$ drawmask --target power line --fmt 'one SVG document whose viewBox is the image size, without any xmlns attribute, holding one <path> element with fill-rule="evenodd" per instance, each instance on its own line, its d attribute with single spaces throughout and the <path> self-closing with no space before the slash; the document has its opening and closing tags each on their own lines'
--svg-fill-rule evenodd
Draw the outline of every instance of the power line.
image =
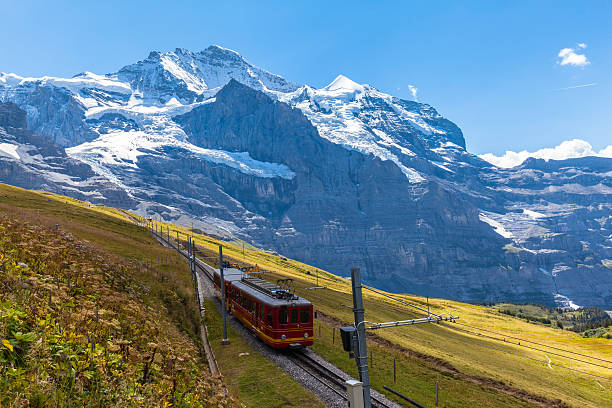
<svg viewBox="0 0 612 408">
<path fill-rule="evenodd" d="M 593 359 L 605 362 L 612 364 L 612 362 L 601 358 L 593 357 L 583 354 L 565 350 L 563 349 L 532 341 L 519 338 L 490 330 L 468 325 L 464 323 L 457 323 L 457 324 L 472 328 L 478 330 L 496 334 L 497 335 L 510 338 L 517 340 L 539 345 L 540 346 L 554 349 L 562 351 L 568 353 L 574 354 Z M 611 367 L 603 366 L 595 363 L 587 362 L 587 364 L 592 364 L 597 365 L 604 368 L 611 369 Z M 586 362 L 584 361 L 579 359 L 575 359 L 576 361 Z M 568 358 L 573 359 L 575 358 L 564 356 L 562 356 Z M 553 352 L 549 352 L 549 353 L 559 355 Z M 541 350 L 534 348 L 536 350 L 543 351 L 545 350 Z M 528 345 L 524 347 L 529 347 Z"/>
<path fill-rule="evenodd" d="M 592 362 L 587 361 L 545 350 L 525 345 L 521 345 L 520 340 L 524 341 L 542 346 L 560 350 L 565 352 L 566 351 L 555 347 L 517 338 L 512 336 L 505 336 L 507 337 L 519 340 L 518 344 L 514 343 L 510 343 L 521 347 L 555 355 L 560 357 L 611 370 L 612 368 Z M 419 307 L 391 296 L 362 284 L 362 287 L 386 297 L 399 302 L 428 313 L 431 313 Z M 498 333 L 489 330 L 476 327 L 461 323 L 455 322 L 455 324 L 473 328 L 474 329 L 490 332 L 502 336 L 506 335 Z M 594 376 L 608 380 L 611 378 L 599 376 L 578 370 L 551 363 L 553 365 Z M 464 329 L 459 329 L 470 333 L 505 342 L 505 340 L 479 333 L 472 332 Z M 573 352 L 568 352 L 570 353 L 580 355 L 585 357 L 608 362 L 610 361 Z M 535 360 L 541 362 L 541 360 Z M 531 358 L 526 356 L 525 356 L 527 358 Z"/>
<path fill-rule="evenodd" d="M 362 287 L 373 292 L 401 303 L 417 309 L 426 313 L 429 315 L 433 315 L 437 317 L 441 317 L 441 315 L 439 315 L 432 313 L 425 309 L 412 304 L 407 302 L 400 299 L 395 298 L 383 292 L 367 286 L 362 284 Z M 443 315 L 446 314 L 450 314 L 448 313 L 443 313 Z"/>
<path fill-rule="evenodd" d="M 543 347 L 550 348 L 568 353 L 582 356 L 588 358 L 605 362 L 612 364 L 612 361 L 590 356 L 572 351 L 568 351 L 560 348 L 528 340 L 523 339 L 489 330 L 480 328 L 462 323 L 454 322 L 457 324 L 483 331 L 510 338 L 517 340 L 539 345 Z M 543 350 L 537 348 L 519 344 L 516 345 L 539 351 L 545 352 L 565 358 L 601 367 L 607 369 L 612 369 L 611 367 L 609 367 L 595 363 L 559 354 L 554 352 Z M 419 307 L 386 294 L 382 292 L 362 284 L 364 288 L 396 301 L 425 312 L 438 316 L 438 315 L 431 313 Z M 490 336 L 485 336 L 493 339 L 500 340 Z"/>
<path fill-rule="evenodd" d="M 527 356 L 520 354 L 515 353 L 495 347 L 487 345 L 481 345 L 480 346 L 498 351 L 519 357 L 525 358 L 545 364 L 548 364 L 548 362 Z M 602 376 L 590 373 L 580 370 L 568 367 L 551 362 L 550 364 L 561 368 L 581 373 L 587 375 L 595 377 L 608 381 L 612 381 L 612 378 Z M 470 333 L 475 334 L 479 334 L 465 329 L 457 328 L 460 330 Z"/>
</svg>

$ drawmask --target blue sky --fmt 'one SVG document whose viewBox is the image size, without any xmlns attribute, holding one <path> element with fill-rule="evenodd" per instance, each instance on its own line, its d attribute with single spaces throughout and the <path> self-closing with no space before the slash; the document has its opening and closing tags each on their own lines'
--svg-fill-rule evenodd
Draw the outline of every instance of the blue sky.
<svg viewBox="0 0 612 408">
<path fill-rule="evenodd" d="M 577 138 L 587 140 L 597 151 L 612 143 L 612 2 L 516 1 L 359 2 L 355 1 L 264 2 L 110 1 L 103 2 L 3 0 L 0 10 L 2 14 L 0 60 L 0 71 L 30 76 L 70 76 L 86 70 L 98 73 L 114 72 L 123 66 L 146 57 L 151 50 L 165 51 L 180 47 L 198 51 L 215 43 L 236 50 L 252 63 L 294 81 L 319 87 L 329 84 L 339 73 L 402 98 L 413 99 L 408 85 L 416 86 L 418 100 L 432 105 L 442 114 L 459 125 L 464 132 L 469 150 L 475 153 L 502 153 L 506 150 L 535 150 L 556 145 L 565 140 Z M 566 65 L 558 53 L 567 48 L 564 54 Z"/>
</svg>

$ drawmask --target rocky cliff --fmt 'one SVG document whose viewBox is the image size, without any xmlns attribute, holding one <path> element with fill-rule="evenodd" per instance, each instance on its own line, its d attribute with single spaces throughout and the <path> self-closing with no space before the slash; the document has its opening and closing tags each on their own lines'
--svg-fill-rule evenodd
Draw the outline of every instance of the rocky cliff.
<svg viewBox="0 0 612 408">
<path fill-rule="evenodd" d="M 63 148 L 57 144 L 49 137 L 33 132 L 27 128 L 26 112 L 20 109 L 15 103 L 0 103 L 0 178 L 3 182 L 31 189 L 45 190 L 74 197 L 86 201 L 126 207 L 134 206 L 136 204 L 127 193 L 102 176 L 96 174 L 89 165 L 79 160 L 67 156 Z"/>
</svg>

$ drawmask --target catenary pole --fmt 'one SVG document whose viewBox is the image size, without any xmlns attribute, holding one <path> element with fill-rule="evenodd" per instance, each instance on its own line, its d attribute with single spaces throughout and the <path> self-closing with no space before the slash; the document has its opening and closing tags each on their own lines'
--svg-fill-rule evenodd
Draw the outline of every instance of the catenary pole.
<svg viewBox="0 0 612 408">
<path fill-rule="evenodd" d="M 220 265 L 219 265 L 221 289 L 222 310 L 223 324 L 223 338 L 221 344 L 226 345 L 230 344 L 227 334 L 226 311 L 225 294 L 225 286 L 224 275 L 223 260 L 222 245 L 219 245 L 219 259 Z"/>
<path fill-rule="evenodd" d="M 363 384 L 364 404 L 364 408 L 371 408 L 370 386 L 369 379 L 367 351 L 365 327 L 365 314 L 362 295 L 362 290 L 360 272 L 360 268 L 351 268 L 351 275 L 353 298 L 355 325 L 357 336 L 357 349 L 355 355 L 360 380 Z"/>
</svg>

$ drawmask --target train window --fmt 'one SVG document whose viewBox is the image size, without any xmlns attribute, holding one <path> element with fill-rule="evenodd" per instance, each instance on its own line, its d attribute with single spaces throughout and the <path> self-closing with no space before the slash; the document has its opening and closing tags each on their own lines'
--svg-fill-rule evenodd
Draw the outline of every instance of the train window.
<svg viewBox="0 0 612 408">
<path fill-rule="evenodd" d="M 288 312 L 287 308 L 283 306 L 279 311 L 279 324 L 287 324 L 288 322 Z"/>
<path fill-rule="evenodd" d="M 303 323 L 309 323 L 310 321 L 310 309 L 306 308 L 302 308 L 304 309 L 301 309 L 301 317 L 300 322 Z"/>
<path fill-rule="evenodd" d="M 268 312 L 267 317 L 268 324 L 269 326 L 273 326 L 273 311 L 271 308 Z"/>
<path fill-rule="evenodd" d="M 291 310 L 291 323 L 293 324 L 298 323 L 298 310 L 299 309 L 295 308 Z"/>
</svg>

